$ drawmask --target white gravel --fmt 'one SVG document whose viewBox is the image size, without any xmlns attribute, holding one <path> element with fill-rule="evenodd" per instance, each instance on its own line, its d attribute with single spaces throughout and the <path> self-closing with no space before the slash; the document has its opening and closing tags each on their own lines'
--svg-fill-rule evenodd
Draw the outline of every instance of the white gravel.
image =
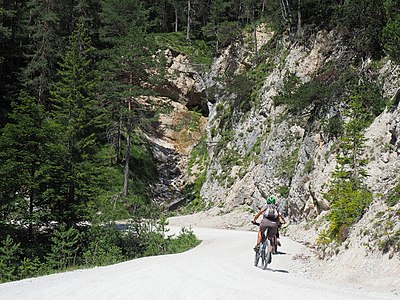
<svg viewBox="0 0 400 300">
<path fill-rule="evenodd" d="M 200 299 L 265 299 L 271 297 L 279 299 L 399 299 L 399 296 L 350 288 L 309 279 L 304 276 L 299 261 L 307 249 L 303 246 L 286 238 L 282 239 L 281 254 L 275 255 L 267 271 L 253 266 L 254 253 L 252 249 L 256 238 L 256 232 L 203 228 L 193 228 L 194 232 L 203 242 L 197 247 L 184 253 L 164 256 L 142 258 L 110 266 L 68 272 L 3 284 L 0 285 L 0 300 L 36 299 L 40 300 L 73 299 Z M 178 232 L 180 228 L 172 228 L 171 232 Z"/>
</svg>

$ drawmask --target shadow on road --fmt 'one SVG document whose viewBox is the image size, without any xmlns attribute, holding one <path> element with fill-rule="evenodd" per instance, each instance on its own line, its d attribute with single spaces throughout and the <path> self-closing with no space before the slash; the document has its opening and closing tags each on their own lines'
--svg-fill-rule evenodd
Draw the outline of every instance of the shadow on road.
<svg viewBox="0 0 400 300">
<path fill-rule="evenodd" d="M 275 269 L 277 270 L 269 268 L 267 269 L 273 272 L 285 273 L 289 273 L 289 271 L 285 270 Z"/>
</svg>

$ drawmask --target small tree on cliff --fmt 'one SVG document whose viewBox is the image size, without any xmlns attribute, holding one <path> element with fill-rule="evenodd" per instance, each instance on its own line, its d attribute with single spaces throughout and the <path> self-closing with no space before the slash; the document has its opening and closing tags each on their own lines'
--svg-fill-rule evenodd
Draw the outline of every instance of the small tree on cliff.
<svg viewBox="0 0 400 300">
<path fill-rule="evenodd" d="M 320 242 L 328 242 L 332 240 L 344 241 L 347 237 L 347 228 L 359 220 L 372 200 L 372 195 L 363 184 L 363 180 L 367 175 L 364 168 L 369 161 L 363 157 L 365 146 L 365 138 L 363 135 L 364 130 L 367 125 L 368 115 L 362 104 L 362 99 L 358 96 L 351 96 L 349 108 L 344 114 L 349 120 L 345 125 L 345 132 L 340 141 L 340 152 L 337 156 L 337 166 L 333 173 L 329 191 L 324 194 L 324 198 L 328 200 L 331 205 L 327 218 L 330 222 L 328 229 L 320 233 Z"/>
</svg>

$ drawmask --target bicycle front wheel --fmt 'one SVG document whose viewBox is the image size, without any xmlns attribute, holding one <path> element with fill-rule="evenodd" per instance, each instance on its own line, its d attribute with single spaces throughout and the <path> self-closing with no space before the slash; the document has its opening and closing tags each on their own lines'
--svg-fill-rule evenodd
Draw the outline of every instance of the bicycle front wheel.
<svg viewBox="0 0 400 300">
<path fill-rule="evenodd" d="M 257 268 L 258 264 L 260 257 L 260 251 L 261 253 L 260 248 L 260 246 L 258 246 L 257 249 L 257 251 L 255 251 L 254 266 L 256 266 Z"/>
</svg>

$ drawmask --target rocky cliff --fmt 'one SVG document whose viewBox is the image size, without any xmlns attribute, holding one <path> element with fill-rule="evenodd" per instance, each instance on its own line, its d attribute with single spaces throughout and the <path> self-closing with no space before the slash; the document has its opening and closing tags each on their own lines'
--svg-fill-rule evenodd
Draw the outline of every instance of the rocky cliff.
<svg viewBox="0 0 400 300">
<path fill-rule="evenodd" d="M 234 212 L 240 215 L 252 214 L 263 203 L 262 192 L 277 195 L 282 209 L 293 224 L 300 224 L 296 229 L 303 228 L 302 239 L 313 245 L 324 222 L 323 217 L 330 208 L 330 203 L 324 198 L 337 163 L 336 158 L 340 151 L 338 144 L 342 133 L 339 125 L 346 122 L 345 99 L 351 96 L 344 89 L 350 82 L 363 83 L 368 95 L 371 81 L 378 91 L 382 108 L 362 133 L 366 139 L 363 155 L 368 162 L 365 168 L 368 175 L 364 180 L 365 187 L 373 194 L 373 200 L 360 222 L 371 224 L 364 226 L 382 225 L 381 229 L 371 229 L 374 233 L 374 239 L 380 241 L 381 249 L 390 252 L 399 250 L 399 201 L 388 205 L 386 200 L 396 194 L 400 171 L 400 108 L 399 104 L 400 68 L 388 59 L 373 60 L 359 56 L 351 50 L 335 32 L 316 31 L 303 40 L 284 35 L 277 35 L 265 26 L 259 26 L 257 33 L 257 48 L 250 33 L 223 51 L 215 59 L 208 73 L 200 73 L 191 67 L 181 54 L 174 56 L 175 62 L 169 66 L 180 74 L 172 81 L 174 87 L 169 89 L 178 91 L 177 97 L 185 109 L 200 108 L 202 112 L 201 124 L 206 124 L 206 141 L 208 152 L 205 181 L 201 190 L 201 198 L 220 215 L 228 215 Z M 177 137 L 170 139 L 171 147 L 184 158 L 180 168 L 180 190 L 187 182 L 187 155 L 199 141 L 202 133 L 202 128 L 188 145 L 181 148 L 179 144 L 184 139 Z M 311 101 L 301 106 L 278 101 L 280 97 L 304 97 L 304 92 Z M 358 232 L 359 245 L 362 234 L 366 240 L 373 235 Z M 349 238 L 356 231 L 355 227 L 348 234 Z M 208 100 L 208 108 L 204 107 L 204 100 Z M 167 124 L 172 121 L 164 119 L 163 123 Z M 303 94 L 297 92 L 302 87 Z"/>
</svg>

